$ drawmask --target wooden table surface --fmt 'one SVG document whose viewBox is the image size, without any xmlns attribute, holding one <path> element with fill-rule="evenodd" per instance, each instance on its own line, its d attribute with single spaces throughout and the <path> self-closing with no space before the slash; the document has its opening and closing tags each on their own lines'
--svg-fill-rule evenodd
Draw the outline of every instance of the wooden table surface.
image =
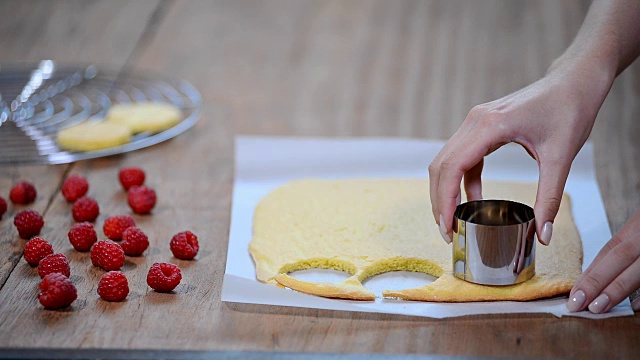
<svg viewBox="0 0 640 360">
<path fill-rule="evenodd" d="M 0 195 L 7 197 L 11 185 L 22 179 L 36 183 L 38 200 L 30 206 L 45 215 L 44 237 L 69 257 L 79 297 L 71 307 L 60 311 L 44 311 L 37 300 L 39 278 L 21 257 L 25 241 L 19 238 L 11 220 L 24 207 L 11 205 L 0 223 L 0 348 L 76 348 L 248 350 L 353 353 L 410 353 L 470 356 L 590 358 L 635 357 L 640 349 L 638 316 L 596 321 L 540 315 L 476 316 L 442 320 L 415 317 L 222 303 L 220 294 L 227 249 L 233 175 L 233 141 L 235 134 L 315 136 L 382 136 L 445 139 L 452 135 L 473 105 L 503 96 L 538 78 L 572 40 L 588 8 L 587 1 L 343 1 L 146 1 L 2 1 L 0 7 L 0 64 L 51 59 L 64 63 L 94 63 L 111 68 L 153 71 L 190 81 L 203 93 L 204 115 L 193 129 L 170 141 L 128 155 L 55 166 L 0 166 Z M 159 193 L 159 203 L 151 216 L 134 216 L 153 241 L 143 258 L 128 258 L 124 268 L 132 290 L 126 302 L 112 304 L 98 299 L 95 286 L 103 271 L 92 267 L 87 254 L 73 251 L 66 237 L 73 220 L 59 189 L 64 178 L 76 172 L 89 178 L 91 195 L 100 203 L 99 230 L 106 216 L 130 212 L 116 178 L 119 167 L 140 166 L 147 170 L 149 184 Z M 640 101 L 640 63 L 621 74 L 602 110 L 591 138 L 595 145 L 597 176 L 612 230 L 617 230 L 640 202 Z M 155 261 L 173 261 L 183 269 L 184 280 L 174 294 L 156 294 L 145 285 L 146 270 Z M 167 250 L 172 234 L 187 229 L 199 235 L 202 249 L 197 261 L 177 261 Z"/>
</svg>

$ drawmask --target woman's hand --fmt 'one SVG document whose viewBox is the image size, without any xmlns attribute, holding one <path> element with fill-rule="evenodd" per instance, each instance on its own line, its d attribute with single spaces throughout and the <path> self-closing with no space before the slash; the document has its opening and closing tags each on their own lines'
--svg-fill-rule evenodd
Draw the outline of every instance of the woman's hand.
<svg viewBox="0 0 640 360">
<path fill-rule="evenodd" d="M 623 300 L 640 287 L 640 211 L 639 209 L 602 249 L 589 267 L 578 280 L 571 291 L 567 307 L 572 312 L 579 311 L 587 308 L 594 313 L 602 313 L 608 311 Z M 632 302 L 633 310 L 640 310 L 640 297 Z"/>
<path fill-rule="evenodd" d="M 453 214 L 460 201 L 460 184 L 463 179 L 467 197 L 471 200 L 482 198 L 481 176 L 483 165 L 483 158 L 505 144 L 515 142 L 523 146 L 532 157 L 537 160 L 539 168 L 539 182 L 534 208 L 538 238 L 546 246 L 551 238 L 552 224 L 558 211 L 568 173 L 573 160 L 589 135 L 598 112 L 611 86 L 615 75 L 614 71 L 606 71 L 591 64 L 574 64 L 569 65 L 555 64 L 549 74 L 538 81 L 516 92 L 494 101 L 474 107 L 458 130 L 451 138 L 429 166 L 430 182 L 430 192 L 433 214 L 446 241 L 451 242 Z"/>
<path fill-rule="evenodd" d="M 523 89 L 498 100 L 474 107 L 461 126 L 429 166 L 430 180 L 430 192 L 433 214 L 446 241 L 450 243 L 454 211 L 461 198 L 460 184 L 463 179 L 466 193 L 470 200 L 482 198 L 481 176 L 484 157 L 508 142 L 520 143 L 539 164 L 538 190 L 534 207 L 538 239 L 547 246 L 551 239 L 553 222 L 559 208 L 565 183 L 573 160 L 588 137 L 598 112 L 616 76 L 640 55 L 640 24 L 637 20 L 640 13 L 640 2 L 632 0 L 594 0 L 578 34 L 569 48 L 551 67 L 547 76 Z M 567 307 L 573 312 L 588 307 L 591 312 L 606 312 L 640 286 L 640 210 L 608 243 L 573 288 Z M 632 303 L 633 309 L 640 309 L 640 299 Z"/>
</svg>

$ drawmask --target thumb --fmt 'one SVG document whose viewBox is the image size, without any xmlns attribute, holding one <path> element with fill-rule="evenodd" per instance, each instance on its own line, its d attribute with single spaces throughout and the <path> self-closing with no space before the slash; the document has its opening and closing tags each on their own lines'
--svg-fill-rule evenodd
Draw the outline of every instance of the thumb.
<svg viewBox="0 0 640 360">
<path fill-rule="evenodd" d="M 564 191 L 564 187 L 569 173 L 571 163 L 564 161 L 558 161 L 551 163 L 544 163 L 540 161 L 539 179 L 534 210 L 536 225 L 536 231 L 540 242 L 545 245 L 549 245 L 552 235 L 553 227 L 553 223 L 559 209 Z"/>
</svg>

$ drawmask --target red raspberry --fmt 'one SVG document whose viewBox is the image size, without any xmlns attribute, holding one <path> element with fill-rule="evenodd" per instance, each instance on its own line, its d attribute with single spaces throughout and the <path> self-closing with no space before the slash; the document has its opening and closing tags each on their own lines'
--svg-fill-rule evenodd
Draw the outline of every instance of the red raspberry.
<svg viewBox="0 0 640 360">
<path fill-rule="evenodd" d="M 7 209 L 7 204 L 5 199 L 1 197 L 0 198 L 0 220 L 6 211 Z"/>
<path fill-rule="evenodd" d="M 68 237 L 70 242 L 75 250 L 83 252 L 89 251 L 91 247 L 97 240 L 97 234 L 92 224 L 88 222 L 83 222 L 74 224 L 68 233 Z"/>
<path fill-rule="evenodd" d="M 139 168 L 132 167 L 130 168 L 122 168 L 119 172 L 119 178 L 120 182 L 125 190 L 129 190 L 132 186 L 139 186 L 143 184 L 145 180 L 145 174 L 143 170 Z"/>
<path fill-rule="evenodd" d="M 148 248 L 149 244 L 148 238 L 144 232 L 140 229 L 136 227 L 128 227 L 124 232 L 122 236 L 122 241 L 121 245 L 123 249 L 125 254 L 129 256 L 140 256 Z"/>
<path fill-rule="evenodd" d="M 176 265 L 168 263 L 154 263 L 149 270 L 147 277 L 147 284 L 157 292 L 170 292 L 179 284 L 182 278 L 180 270 Z"/>
<path fill-rule="evenodd" d="M 27 262 L 33 267 L 37 266 L 43 258 L 54 253 L 52 245 L 42 238 L 38 237 L 34 237 L 26 243 L 24 250 L 24 257 Z"/>
<path fill-rule="evenodd" d="M 37 212 L 33 210 L 28 209 L 22 211 L 15 216 L 14 220 L 14 224 L 18 231 L 20 237 L 24 239 L 29 239 L 34 236 L 39 235 L 44 223 L 42 216 Z"/>
<path fill-rule="evenodd" d="M 77 290 L 71 281 L 65 275 L 58 273 L 52 273 L 45 276 L 39 286 L 40 290 L 38 297 L 39 301 L 45 308 L 54 309 L 66 307 L 70 305 L 77 297 Z"/>
<path fill-rule="evenodd" d="M 99 207 L 97 202 L 93 198 L 87 197 L 82 197 L 73 204 L 72 210 L 72 214 L 74 219 L 78 222 L 88 221 L 91 222 L 95 221 L 99 214 Z"/>
<path fill-rule="evenodd" d="M 186 260 L 190 260 L 194 258 L 197 254 L 199 250 L 199 246 L 197 236 L 189 231 L 184 231 L 186 232 L 181 232 L 173 236 L 170 243 L 170 248 L 174 256 L 179 259 Z"/>
<path fill-rule="evenodd" d="M 156 203 L 156 194 L 154 190 L 143 185 L 144 186 L 135 186 L 131 187 L 128 191 L 128 203 L 134 212 L 140 214 L 149 214 L 154 207 Z"/>
<path fill-rule="evenodd" d="M 67 259 L 64 254 L 59 253 L 55 254 L 48 255 L 41 260 L 38 266 L 38 273 L 41 278 L 43 278 L 47 275 L 53 273 L 60 273 L 68 277 L 70 276 L 70 267 Z"/>
<path fill-rule="evenodd" d="M 37 191 L 33 184 L 24 181 L 17 184 L 11 189 L 10 194 L 10 198 L 13 203 L 20 204 L 26 204 L 34 202 L 37 195 Z"/>
<path fill-rule="evenodd" d="M 107 271 L 118 270 L 124 265 L 125 257 L 124 252 L 119 244 L 109 240 L 101 240 L 94 244 L 91 250 L 90 257 L 93 265 L 101 268 Z"/>
<path fill-rule="evenodd" d="M 128 282 L 124 273 L 120 271 L 109 271 L 102 276 L 98 285 L 97 292 L 102 299 L 109 301 L 116 301 L 114 302 L 122 301 L 126 298 L 129 292 Z"/>
<path fill-rule="evenodd" d="M 61 191 L 63 195 L 68 202 L 73 202 L 83 196 L 88 192 L 89 186 L 87 179 L 85 177 L 78 175 L 72 175 L 65 180 L 62 186 Z"/>
<path fill-rule="evenodd" d="M 114 240 L 121 240 L 123 236 L 123 232 L 130 227 L 135 226 L 135 221 L 131 216 L 127 215 L 122 215 L 120 216 L 112 216 L 106 219 L 103 226 L 103 232 L 109 239 Z"/>
</svg>

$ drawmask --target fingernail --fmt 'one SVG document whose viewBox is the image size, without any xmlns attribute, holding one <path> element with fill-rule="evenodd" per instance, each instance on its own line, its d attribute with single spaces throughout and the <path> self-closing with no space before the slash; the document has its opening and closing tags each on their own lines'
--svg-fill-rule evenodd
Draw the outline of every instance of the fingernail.
<svg viewBox="0 0 640 360">
<path fill-rule="evenodd" d="M 440 215 L 440 220 L 439 229 L 440 233 L 443 238 L 447 243 L 451 243 L 451 237 L 447 234 L 445 224 L 444 217 L 441 213 Z"/>
<path fill-rule="evenodd" d="M 549 221 L 547 221 L 543 226 L 540 236 L 540 239 L 544 245 L 549 245 L 552 235 L 553 228 L 553 224 Z"/>
<path fill-rule="evenodd" d="M 631 304 L 632 309 L 635 311 L 636 311 L 640 310 L 640 297 L 638 298 L 636 298 Z"/>
<path fill-rule="evenodd" d="M 577 290 L 574 294 L 569 300 L 566 305 L 567 309 L 571 312 L 574 312 L 579 311 L 584 304 L 586 297 L 585 293 L 581 290 Z"/>
<path fill-rule="evenodd" d="M 608 305 L 610 300 L 607 294 L 600 294 L 588 307 L 589 311 L 593 313 L 598 314 L 602 312 L 607 306 Z"/>
</svg>

